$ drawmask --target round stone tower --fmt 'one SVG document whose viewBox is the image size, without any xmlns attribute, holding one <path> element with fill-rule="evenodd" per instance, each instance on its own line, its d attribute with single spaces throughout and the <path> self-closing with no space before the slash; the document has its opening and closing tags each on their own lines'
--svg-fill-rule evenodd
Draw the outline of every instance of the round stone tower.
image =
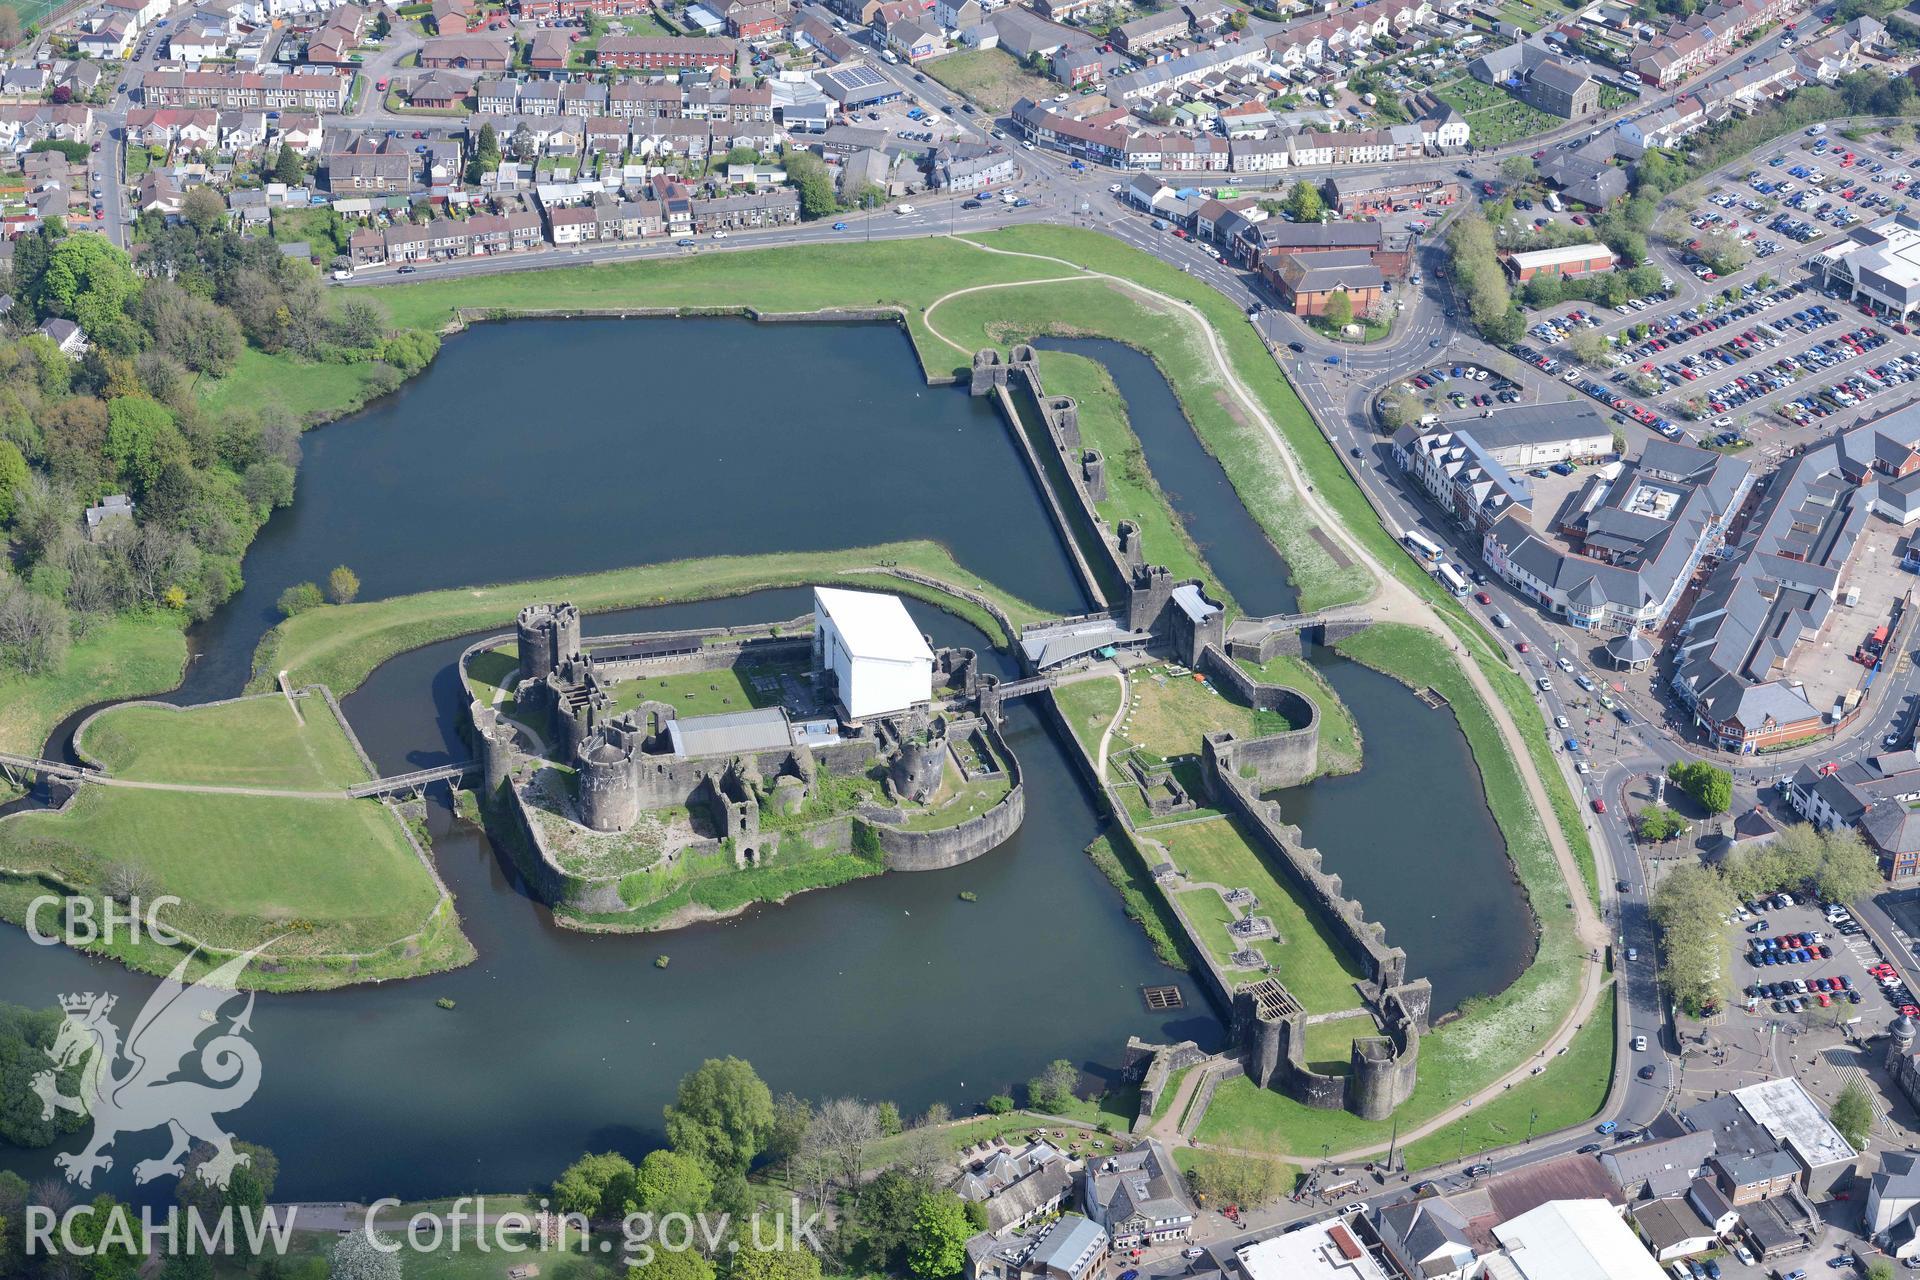
<svg viewBox="0 0 1920 1280">
<path fill-rule="evenodd" d="M 891 772 L 892 780 L 897 794 L 916 803 L 924 803 L 937 793 L 943 779 L 948 746 L 945 722 L 937 722 L 923 734 L 911 734 L 903 740 Z"/>
<path fill-rule="evenodd" d="M 1096 503 L 1107 500 L 1108 492 L 1103 456 L 1099 450 L 1089 448 L 1083 451 L 1081 460 L 1082 478 L 1089 498 Z"/>
<path fill-rule="evenodd" d="M 523 681 L 537 680 L 556 670 L 564 659 L 580 650 L 580 619 L 577 607 L 565 602 L 556 604 L 538 604 L 527 606 L 520 611 L 516 625 L 520 675 Z"/>
<path fill-rule="evenodd" d="M 634 752 L 638 744 L 637 735 L 618 721 L 610 721 L 583 740 L 577 760 L 582 821 L 595 831 L 621 831 L 632 825 L 640 813 L 638 787 L 634 769 Z"/>
</svg>

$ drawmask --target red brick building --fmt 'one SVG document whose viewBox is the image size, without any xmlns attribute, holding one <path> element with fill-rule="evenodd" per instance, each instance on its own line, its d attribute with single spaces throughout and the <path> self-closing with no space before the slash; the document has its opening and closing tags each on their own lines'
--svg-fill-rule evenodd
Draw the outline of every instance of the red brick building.
<svg viewBox="0 0 1920 1280">
<path fill-rule="evenodd" d="M 733 64 L 739 46 L 734 39 L 725 37 L 615 37 L 605 37 L 598 47 L 596 57 L 600 65 L 629 70 L 725 69 Z"/>
</svg>

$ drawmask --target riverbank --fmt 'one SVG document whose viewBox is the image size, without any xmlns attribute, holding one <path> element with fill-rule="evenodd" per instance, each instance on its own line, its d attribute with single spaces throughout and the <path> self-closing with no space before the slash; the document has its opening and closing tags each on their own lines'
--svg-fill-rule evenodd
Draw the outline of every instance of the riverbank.
<svg viewBox="0 0 1920 1280">
<path fill-rule="evenodd" d="M 526 603 L 568 600 L 586 613 L 741 595 L 770 588 L 838 582 L 850 586 L 880 587 L 921 599 L 957 615 L 1006 645 L 1012 643 L 1021 627 L 1045 619 L 1045 612 L 966 571 L 938 544 L 916 540 L 837 551 L 714 557 L 482 587 L 449 589 L 348 605 L 321 606 L 287 619 L 263 636 L 256 651 L 250 688 L 270 689 L 281 671 L 295 684 L 323 683 L 341 697 L 356 688 L 376 666 L 396 654 L 459 635 L 510 625 Z"/>
</svg>

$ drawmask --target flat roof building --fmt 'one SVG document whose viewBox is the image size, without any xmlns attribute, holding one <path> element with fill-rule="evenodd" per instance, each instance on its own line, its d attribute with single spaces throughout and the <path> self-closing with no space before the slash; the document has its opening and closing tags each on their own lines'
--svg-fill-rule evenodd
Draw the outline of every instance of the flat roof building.
<svg viewBox="0 0 1920 1280">
<path fill-rule="evenodd" d="M 1492 1229 L 1514 1274 L 1524 1280 L 1667 1280 L 1666 1275 L 1610 1203 L 1603 1199 L 1549 1201 Z"/>
<path fill-rule="evenodd" d="M 840 703 L 850 718 L 857 719 L 902 711 L 931 699 L 933 652 L 897 595 L 815 587 L 815 656 L 817 668 L 834 676 Z"/>
<path fill-rule="evenodd" d="M 1616 255 L 1603 244 L 1579 244 L 1546 249 L 1516 252 L 1505 258 L 1505 267 L 1517 283 L 1524 284 L 1537 275 L 1572 277 L 1612 270 L 1617 262 Z"/>
</svg>

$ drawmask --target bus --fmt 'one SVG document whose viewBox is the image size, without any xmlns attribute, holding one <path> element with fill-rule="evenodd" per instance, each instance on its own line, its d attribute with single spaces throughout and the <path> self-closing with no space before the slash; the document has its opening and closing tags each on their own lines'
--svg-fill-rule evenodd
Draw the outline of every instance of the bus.
<svg viewBox="0 0 1920 1280">
<path fill-rule="evenodd" d="M 1402 541 L 1409 551 L 1424 565 L 1431 568 L 1440 562 L 1441 552 L 1439 547 L 1416 531 L 1409 530 L 1402 534 Z"/>
<path fill-rule="evenodd" d="M 1444 562 L 1435 567 L 1434 576 L 1456 597 L 1465 597 L 1469 592 L 1468 582 L 1454 565 Z"/>
</svg>

